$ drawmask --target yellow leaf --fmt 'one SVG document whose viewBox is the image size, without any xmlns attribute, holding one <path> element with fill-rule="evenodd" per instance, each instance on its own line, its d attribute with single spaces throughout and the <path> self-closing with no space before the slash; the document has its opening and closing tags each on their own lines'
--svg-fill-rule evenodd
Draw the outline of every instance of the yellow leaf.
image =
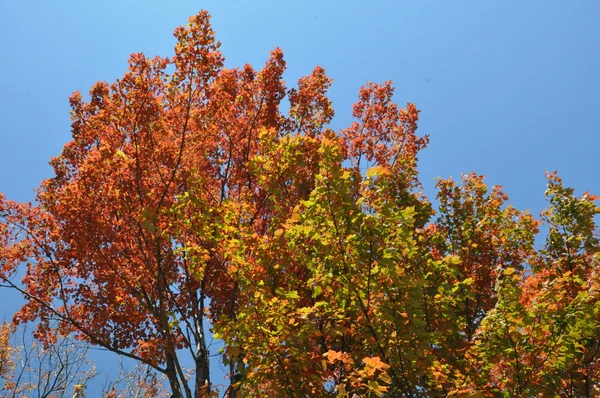
<svg viewBox="0 0 600 398">
<path fill-rule="evenodd" d="M 129 159 L 125 153 L 121 150 L 119 150 L 121 149 L 117 150 L 116 155 L 117 155 L 122 158 L 122 159 L 127 160 Z"/>
<path fill-rule="evenodd" d="M 389 368 L 390 368 L 390 366 L 381 360 L 380 357 L 367 357 L 363 358 L 363 361 L 367 367 L 372 367 L 376 369 L 385 370 Z"/>
<path fill-rule="evenodd" d="M 385 167 L 381 166 L 376 166 L 368 169 L 366 173 L 367 178 L 371 178 L 380 175 L 386 175 L 390 174 L 389 170 Z"/>
<path fill-rule="evenodd" d="M 387 372 L 383 372 L 379 375 L 379 379 L 383 381 L 384 383 L 389 384 L 390 384 L 392 380 L 389 374 L 385 373 Z"/>
</svg>

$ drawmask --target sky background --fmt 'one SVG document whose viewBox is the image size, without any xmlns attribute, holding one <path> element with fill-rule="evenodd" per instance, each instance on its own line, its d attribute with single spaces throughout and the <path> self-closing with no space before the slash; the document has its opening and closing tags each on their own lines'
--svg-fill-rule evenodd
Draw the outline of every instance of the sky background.
<svg viewBox="0 0 600 398">
<path fill-rule="evenodd" d="M 356 101 L 359 88 L 368 81 L 394 81 L 397 103 L 414 102 L 421 111 L 419 133 L 430 135 L 431 144 L 420 156 L 421 180 L 428 196 L 434 196 L 435 179 L 474 171 L 486 175 L 489 185 L 502 185 L 515 207 L 539 213 L 544 207 L 545 171 L 557 169 L 567 185 L 600 195 L 597 161 L 600 157 L 599 119 L 600 111 L 600 2 L 596 0 L 551 1 L 493 0 L 478 1 L 326 0 L 242 0 L 186 1 L 121 0 L 89 1 L 72 0 L 36 1 L 0 0 L 0 190 L 10 199 L 33 201 L 33 189 L 45 178 L 52 176 L 48 162 L 70 138 L 68 97 L 75 89 L 85 93 L 98 80 L 112 82 L 126 71 L 129 53 L 142 52 L 149 56 L 172 56 L 175 42 L 171 31 L 201 9 L 208 9 L 228 68 L 249 63 L 260 69 L 275 46 L 283 49 L 288 66 L 285 77 L 289 87 L 320 64 L 334 80 L 330 93 L 337 113 L 332 127 L 337 129 L 351 124 L 351 104 Z M 10 308 L 19 302 L 12 293 L 0 289 L 1 316 L 10 316 Z"/>
</svg>

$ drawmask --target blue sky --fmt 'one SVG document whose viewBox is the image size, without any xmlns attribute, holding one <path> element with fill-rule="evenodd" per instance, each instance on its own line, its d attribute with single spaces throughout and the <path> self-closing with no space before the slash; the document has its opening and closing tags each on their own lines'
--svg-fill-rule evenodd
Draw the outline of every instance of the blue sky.
<svg viewBox="0 0 600 398">
<path fill-rule="evenodd" d="M 397 103 L 415 102 L 421 112 L 420 133 L 431 135 L 431 145 L 421 156 L 422 181 L 430 194 L 436 178 L 474 171 L 487 175 L 489 183 L 503 185 L 517 207 L 538 210 L 543 207 L 544 171 L 557 169 L 568 185 L 600 193 L 596 162 L 600 154 L 597 123 L 600 105 L 600 27 L 600 3 L 595 1 L 391 1 L 225 1 L 179 1 L 170 3 L 132 0 L 95 2 L 61 1 L 0 2 L 0 138 L 0 191 L 17 200 L 33 199 L 32 189 L 51 172 L 47 164 L 70 138 L 68 97 L 73 90 L 87 91 L 96 80 L 113 81 L 124 73 L 129 53 L 141 51 L 149 55 L 171 55 L 174 42 L 171 31 L 202 7 L 209 11 L 228 66 L 240 66 L 247 62 L 260 68 L 274 46 L 283 48 L 289 68 L 285 76 L 290 85 L 317 65 L 323 66 L 334 80 L 331 95 L 336 111 L 335 128 L 350 123 L 350 105 L 356 100 L 359 87 L 366 82 L 392 80 L 396 87 Z"/>
<path fill-rule="evenodd" d="M 421 179 L 428 194 L 432 195 L 436 177 L 455 176 L 472 171 L 486 175 L 488 183 L 502 185 L 516 207 L 537 213 L 544 207 L 545 171 L 557 169 L 567 185 L 600 194 L 597 163 L 600 158 L 599 118 L 600 110 L 600 2 L 593 0 L 554 1 L 490 0 L 477 1 L 327 0 L 252 0 L 174 1 L 135 0 L 77 1 L 5 1 L 0 2 L 0 191 L 15 200 L 33 200 L 33 190 L 43 178 L 52 176 L 48 162 L 70 138 L 68 96 L 75 90 L 86 92 L 96 80 L 113 81 L 125 72 L 129 53 L 170 56 L 174 44 L 173 29 L 203 8 L 209 11 L 228 66 L 240 66 L 248 62 L 259 69 L 274 46 L 282 47 L 289 67 L 285 77 L 290 86 L 317 65 L 323 66 L 334 80 L 330 95 L 337 113 L 332 127 L 339 128 L 350 124 L 351 106 L 361 85 L 369 81 L 394 81 L 397 103 L 414 102 L 421 111 L 420 132 L 431 136 L 431 144 L 420 156 Z M 0 289 L 0 300 L 5 301 L 10 293 Z"/>
</svg>

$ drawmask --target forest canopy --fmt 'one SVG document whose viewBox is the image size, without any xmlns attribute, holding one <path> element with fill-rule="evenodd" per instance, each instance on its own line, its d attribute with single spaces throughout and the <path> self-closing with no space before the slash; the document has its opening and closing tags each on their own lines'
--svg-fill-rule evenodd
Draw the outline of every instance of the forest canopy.
<svg viewBox="0 0 600 398">
<path fill-rule="evenodd" d="M 403 108 L 394 103 L 392 83 L 366 83 L 352 109 L 353 122 L 347 127 L 332 131 L 333 105 L 326 95 L 332 81 L 319 66 L 290 89 L 282 78 L 286 66 L 281 49 L 274 49 L 263 68 L 227 68 L 205 11 L 175 30 L 175 56 L 168 58 L 132 54 L 126 74 L 113 83 L 97 82 L 86 97 L 76 91 L 71 97 L 72 139 L 51 162 L 55 175 L 41 183 L 34 204 L 13 202 L 0 194 L 0 277 L 3 285 L 18 290 L 27 302 L 14 316 L 14 323 L 36 322 L 35 337 L 47 347 L 68 336 L 136 361 L 164 377 L 173 397 L 314 397 L 554 396 L 587 397 L 600 395 L 600 299 L 599 250 L 596 197 L 588 192 L 578 197 L 555 173 L 548 173 L 547 208 L 539 218 L 511 206 L 500 186 L 487 187 L 483 176 L 470 172 L 458 180 L 439 179 L 436 206 L 423 195 L 416 162 L 430 138 L 416 134 L 419 112 L 411 102 Z M 211 357 L 207 345 L 207 329 L 225 345 L 217 357 Z M 210 378 L 210 368 L 224 363 L 228 370 L 226 386 Z"/>
</svg>

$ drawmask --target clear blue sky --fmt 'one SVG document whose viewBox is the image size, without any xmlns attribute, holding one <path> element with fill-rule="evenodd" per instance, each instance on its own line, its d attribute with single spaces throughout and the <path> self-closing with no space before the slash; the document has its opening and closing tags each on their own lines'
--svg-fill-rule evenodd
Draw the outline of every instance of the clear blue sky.
<svg viewBox="0 0 600 398">
<path fill-rule="evenodd" d="M 568 185 L 600 194 L 599 166 L 600 152 L 600 2 L 596 0 L 531 0 L 439 1 L 265 0 L 162 1 L 0 0 L 0 191 L 16 200 L 33 200 L 33 190 L 43 178 L 52 176 L 48 162 L 70 138 L 68 97 L 73 90 L 85 92 L 98 80 L 113 81 L 124 73 L 130 52 L 169 56 L 173 53 L 172 29 L 187 22 L 188 17 L 204 7 L 213 15 L 213 25 L 229 67 L 250 63 L 260 68 L 275 45 L 283 48 L 288 64 L 286 79 L 290 85 L 317 65 L 323 66 L 334 80 L 331 95 L 336 111 L 335 128 L 347 126 L 359 87 L 368 81 L 394 81 L 397 103 L 414 102 L 421 111 L 420 133 L 431 135 L 431 146 L 421 154 L 421 178 L 429 195 L 433 193 L 434 179 L 473 171 L 486 175 L 488 183 L 503 185 L 516 207 L 537 212 L 544 207 L 545 171 L 557 169 Z M 0 289 L 0 301 L 9 294 Z"/>
</svg>

